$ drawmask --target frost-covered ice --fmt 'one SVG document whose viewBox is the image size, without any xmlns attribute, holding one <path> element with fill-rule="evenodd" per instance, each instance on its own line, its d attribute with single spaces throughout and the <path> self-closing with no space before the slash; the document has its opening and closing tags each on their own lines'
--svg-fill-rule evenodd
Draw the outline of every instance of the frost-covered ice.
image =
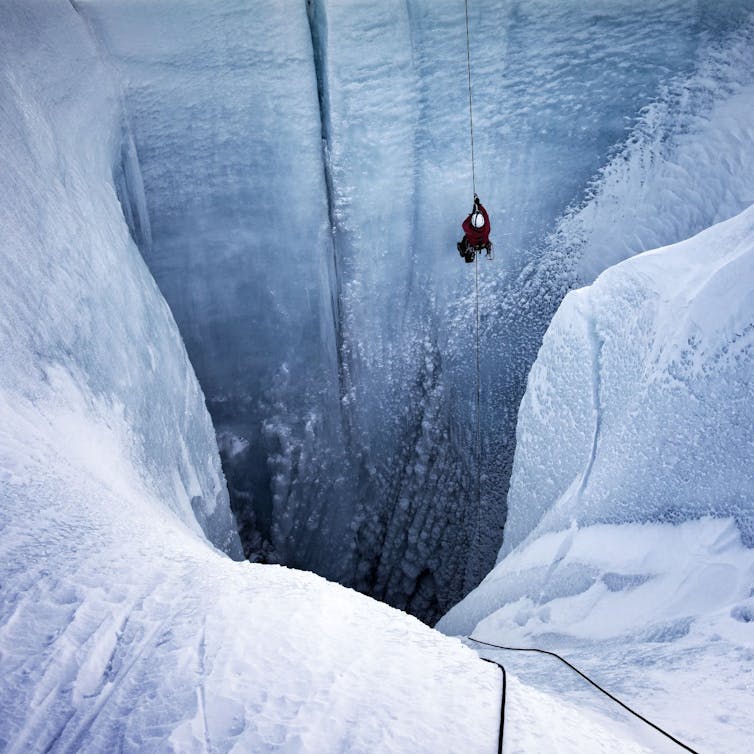
<svg viewBox="0 0 754 754">
<path fill-rule="evenodd" d="M 571 293 L 562 304 L 545 337 L 538 359 L 530 374 L 519 417 L 516 458 L 509 496 L 510 507 L 502 552 L 504 556 L 529 537 L 567 527 L 575 520 L 579 525 L 633 521 L 681 521 L 706 515 L 735 517 L 747 546 L 754 544 L 753 488 L 748 460 L 754 458 L 754 385 L 751 378 L 754 359 L 754 207 L 675 246 L 648 252 L 607 270 L 591 286 Z"/>
<path fill-rule="evenodd" d="M 478 190 L 492 214 L 498 261 L 481 269 L 483 490 L 481 533 L 477 539 L 473 456 L 473 281 L 453 250 L 470 198 L 464 9 L 457 1 L 311 0 L 305 3 L 114 0 L 77 0 L 123 84 L 151 220 L 152 244 L 142 243 L 145 256 L 177 319 L 221 437 L 225 465 L 247 548 L 257 557 L 275 558 L 335 577 L 430 619 L 445 610 L 491 567 L 500 541 L 518 405 L 543 334 L 566 289 L 616 260 L 658 244 L 673 242 L 737 211 L 751 193 L 747 115 L 752 79 L 750 2 L 666 0 L 581 2 L 476 0 L 471 4 Z M 622 238 L 612 232 L 616 206 L 620 207 Z M 656 200 L 675 199 L 664 213 L 653 212 Z M 285 243 L 273 218 L 285 213 Z M 628 169 L 614 155 L 630 150 Z"/>
<path fill-rule="evenodd" d="M 43 2 L 32 4 L 4 3 L 0 40 L 0 144 L 0 227 L 3 233 L 0 268 L 0 426 L 3 432 L 1 481 L 12 485 L 3 502 L 18 485 L 34 484 L 34 475 L 7 465 L 8 458 L 39 457 L 25 424 L 46 424 L 60 451 L 76 455 L 96 477 L 117 486 L 119 473 L 111 465 L 136 469 L 144 485 L 187 525 L 204 532 L 219 547 L 240 558 L 241 552 L 209 415 L 173 317 L 129 235 L 113 182 L 122 176 L 121 159 L 124 141 L 118 95 L 82 22 L 67 3 Z M 20 424 L 12 421 L 23 405 L 28 407 Z M 91 423 L 101 428 L 95 436 L 84 431 Z"/>
<path fill-rule="evenodd" d="M 754 206 L 674 246 L 646 252 L 607 270 L 590 286 L 568 294 L 552 322 L 530 375 L 521 409 L 507 525 L 498 565 L 486 579 L 439 623 L 441 630 L 507 645 L 557 647 L 603 683 L 701 750 L 748 751 L 750 725 L 754 556 L 754 485 L 750 471 L 754 453 L 754 293 Z M 590 695 L 566 676 L 546 680 L 553 667 L 543 660 L 505 656 L 503 660 L 538 685 L 584 700 Z"/>
</svg>

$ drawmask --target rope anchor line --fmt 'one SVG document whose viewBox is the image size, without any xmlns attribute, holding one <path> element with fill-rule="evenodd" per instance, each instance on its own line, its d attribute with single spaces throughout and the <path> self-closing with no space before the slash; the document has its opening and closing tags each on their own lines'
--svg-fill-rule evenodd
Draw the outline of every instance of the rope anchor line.
<svg viewBox="0 0 754 754">
<path fill-rule="evenodd" d="M 467 639 L 476 643 L 492 648 L 505 651 L 538 653 L 552 657 L 558 660 L 584 679 L 596 689 L 635 717 L 649 726 L 683 749 L 693 754 L 700 754 L 695 750 L 635 710 L 605 689 L 583 672 L 567 660 L 555 652 L 538 648 L 509 647 L 496 644 L 477 639 L 468 635 Z M 503 697 L 500 730 L 500 751 L 502 751 L 502 736 L 504 720 L 505 702 L 505 697 Z M 492 661 L 502 669 L 505 677 L 505 670 L 499 662 Z M 503 693 L 505 694 L 505 685 Z"/>
</svg>

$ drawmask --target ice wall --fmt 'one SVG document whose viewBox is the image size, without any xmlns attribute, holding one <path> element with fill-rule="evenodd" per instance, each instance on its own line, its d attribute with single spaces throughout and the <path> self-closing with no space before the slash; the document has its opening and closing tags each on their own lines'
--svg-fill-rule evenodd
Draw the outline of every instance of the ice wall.
<svg viewBox="0 0 754 754">
<path fill-rule="evenodd" d="M 33 3 L 5 2 L 0 37 L 2 65 L 0 83 L 0 141 L 3 145 L 0 175 L 0 226 L 3 232 L 0 271 L 0 434 L 4 513 L 25 484 L 51 493 L 66 482 L 47 475 L 39 479 L 10 460 L 26 457 L 31 467 L 38 451 L 32 438 L 42 432 L 56 453 L 77 458 L 93 476 L 118 488 L 121 477 L 134 478 L 195 532 L 203 531 L 215 545 L 237 558 L 242 554 L 207 410 L 172 315 L 131 239 L 115 189 L 114 177 L 129 173 L 135 186 L 139 166 L 122 164 L 123 116 L 118 93 L 83 22 L 68 3 L 51 1 Z"/>
<path fill-rule="evenodd" d="M 471 200 L 464 12 L 457 2 L 327 0 L 263 4 L 86 0 L 79 3 L 123 79 L 149 205 L 154 244 L 144 254 L 175 314 L 219 431 L 225 466 L 249 554 L 315 569 L 431 619 L 448 607 L 487 572 L 501 541 L 518 406 L 543 334 L 566 290 L 600 269 L 601 236 L 591 226 L 610 230 L 614 214 L 597 186 L 607 185 L 621 153 L 655 122 L 645 108 L 668 112 L 662 125 L 690 147 L 663 153 L 676 209 L 698 193 L 695 215 L 677 213 L 662 242 L 675 241 L 742 207 L 716 187 L 711 202 L 705 187 L 725 185 L 731 172 L 739 176 L 744 198 L 748 169 L 733 140 L 724 143 L 732 161 L 708 159 L 700 172 L 693 144 L 726 128 L 710 100 L 749 84 L 744 30 L 751 2 L 577 2 L 476 0 L 470 5 L 478 190 L 491 212 L 498 259 L 480 269 L 483 468 L 478 502 L 474 456 L 474 279 L 453 248 Z M 614 191 L 630 228 L 633 208 L 650 218 L 652 202 L 635 202 L 655 151 L 641 150 L 630 179 Z M 655 233 L 626 243 L 623 256 L 643 250 Z M 691 78 L 699 94 L 675 106 Z M 589 221 L 598 194 L 605 221 Z M 286 212 L 283 232 L 273 223 L 282 202 Z"/>
<path fill-rule="evenodd" d="M 322 154 L 321 127 L 309 27 L 304 3 L 188 2 L 100 2 L 88 0 L 79 4 L 123 78 L 151 217 L 152 246 L 143 253 L 178 321 L 217 427 L 220 446 L 247 547 L 259 559 L 272 544 L 277 559 L 342 578 L 344 563 L 330 554 L 329 542 L 338 542 L 347 561 L 349 550 L 342 507 L 349 502 L 343 486 L 349 474 L 343 447 L 336 345 L 334 263 Z"/>
<path fill-rule="evenodd" d="M 754 435 L 749 417 L 754 396 L 750 377 L 754 352 L 754 297 L 750 289 L 754 267 L 754 208 L 739 215 L 674 246 L 646 253 L 607 270 L 592 286 L 569 294 L 553 320 L 530 376 L 519 419 L 516 458 L 509 496 L 509 512 L 502 555 L 510 552 L 528 537 L 576 524 L 634 521 L 679 521 L 709 515 L 735 518 L 746 545 L 754 545 L 754 491 L 747 465 L 754 452 Z"/>
</svg>

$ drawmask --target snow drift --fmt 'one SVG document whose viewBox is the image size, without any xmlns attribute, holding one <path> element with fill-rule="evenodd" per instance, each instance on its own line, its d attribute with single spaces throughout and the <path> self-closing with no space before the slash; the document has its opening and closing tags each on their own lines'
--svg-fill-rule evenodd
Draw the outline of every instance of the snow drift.
<svg viewBox="0 0 754 754">
<path fill-rule="evenodd" d="M 516 459 L 509 497 L 510 509 L 501 555 L 507 554 L 527 538 L 577 524 L 659 521 L 678 522 L 707 515 L 735 517 L 746 545 L 754 545 L 754 516 L 752 479 L 744 459 L 754 458 L 752 361 L 754 354 L 754 208 L 674 246 L 646 253 L 604 272 L 592 286 L 569 294 L 548 331 L 530 376 L 519 416 Z"/>
</svg>

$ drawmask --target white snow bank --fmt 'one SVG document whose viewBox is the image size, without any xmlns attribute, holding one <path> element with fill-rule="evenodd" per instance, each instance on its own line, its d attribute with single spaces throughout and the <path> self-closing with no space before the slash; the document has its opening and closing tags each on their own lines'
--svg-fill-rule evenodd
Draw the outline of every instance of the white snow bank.
<svg viewBox="0 0 754 754">
<path fill-rule="evenodd" d="M 679 244 L 635 257 L 604 272 L 592 286 L 573 292 L 563 302 L 546 335 L 536 363 L 531 370 L 517 428 L 517 445 L 502 556 L 528 538 L 577 525 L 642 521 L 679 522 L 708 515 L 735 517 L 746 545 L 754 544 L 754 484 L 749 469 L 754 453 L 754 386 L 751 380 L 754 352 L 754 207 Z"/>
<path fill-rule="evenodd" d="M 111 444 L 112 428 L 76 412 L 74 436 L 90 438 L 92 446 L 58 449 L 57 432 L 72 421 L 68 410 L 21 400 L 0 428 L 4 472 L 0 480 L 0 582 L 3 586 L 0 608 L 0 749 L 9 752 L 44 751 L 308 751 L 494 751 L 500 690 L 500 671 L 479 661 L 473 652 L 406 615 L 307 573 L 231 561 L 178 521 L 150 491 L 133 467 L 121 467 L 119 449 Z"/>
<path fill-rule="evenodd" d="M 510 553 L 461 604 L 449 612 L 440 624 L 444 631 L 485 637 L 505 629 L 506 641 L 525 642 L 531 647 L 544 637 L 563 635 L 582 640 L 605 640 L 619 636 L 666 641 L 689 632 L 690 620 L 698 616 L 731 611 L 731 606 L 749 598 L 754 570 L 754 551 L 743 546 L 737 528 L 730 519 L 706 519 L 675 525 L 667 524 L 596 525 L 583 528 L 574 527 L 540 536 Z"/>
<path fill-rule="evenodd" d="M 87 472 L 117 488 L 121 476 L 138 474 L 145 488 L 193 529 L 201 527 L 214 544 L 236 557 L 241 554 L 210 419 L 172 316 L 130 237 L 114 185 L 114 174 L 121 175 L 122 123 L 118 97 L 83 22 L 67 2 L 4 3 L 0 40 L 0 226 L 3 241 L 0 250 L 0 425 L 21 427 L 23 433 L 9 439 L 22 447 L 0 447 L 0 479 L 14 479 L 20 455 L 38 455 L 29 435 L 34 428 L 50 438 L 56 455 L 74 455 L 86 464 Z M 28 404 L 36 408 L 20 416 L 20 406 Z M 31 471 L 21 482 L 35 484 Z M 50 491 L 61 485 L 49 477 Z M 87 433 L 91 425 L 99 428 L 96 434 Z"/>
</svg>

